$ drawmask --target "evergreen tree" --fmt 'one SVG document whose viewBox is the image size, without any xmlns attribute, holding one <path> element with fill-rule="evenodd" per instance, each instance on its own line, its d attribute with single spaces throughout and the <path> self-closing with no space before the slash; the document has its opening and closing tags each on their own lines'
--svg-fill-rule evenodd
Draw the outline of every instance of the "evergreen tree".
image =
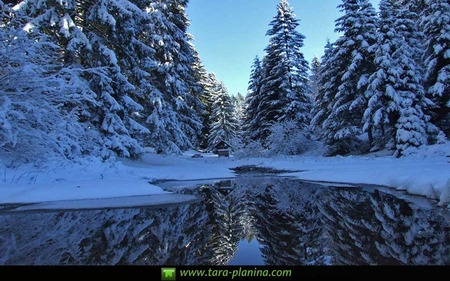
<svg viewBox="0 0 450 281">
<path fill-rule="evenodd" d="M 340 65 L 337 74 L 337 91 L 333 98 L 332 105 L 332 110 L 324 124 L 326 142 L 329 147 L 329 155 L 350 153 L 355 150 L 356 146 L 359 142 L 358 137 L 361 133 L 361 121 L 366 105 L 366 101 L 364 97 L 364 93 L 367 86 L 368 75 L 373 72 L 373 53 L 372 48 L 376 42 L 377 19 L 375 10 L 368 0 L 359 1 L 357 0 L 343 0 L 342 4 L 338 6 L 345 14 L 336 21 L 336 32 L 343 32 L 343 36 L 340 37 L 335 44 L 336 50 L 332 59 L 334 65 Z"/>
<path fill-rule="evenodd" d="M 234 117 L 234 109 L 228 91 L 222 81 L 216 85 L 215 94 L 213 98 L 211 121 L 211 130 L 208 141 L 209 147 L 211 151 L 218 142 L 223 141 L 230 143 L 235 138 L 236 134 L 236 121 Z"/>
<path fill-rule="evenodd" d="M 315 99 L 315 103 L 312 112 L 313 118 L 311 122 L 311 127 L 321 139 L 323 136 L 323 126 L 324 122 L 331 112 L 331 103 L 334 97 L 337 88 L 338 76 L 341 65 L 335 65 L 336 61 L 332 60 L 335 49 L 333 44 L 328 39 L 325 49 L 318 75 L 319 77 L 318 82 L 318 94 Z"/>
<path fill-rule="evenodd" d="M 181 101 L 177 101 L 177 112 L 179 112 L 183 130 L 190 140 L 192 145 L 184 147 L 180 145 L 182 149 L 192 148 L 198 145 L 198 137 L 201 132 L 202 126 L 201 121 L 197 113 L 202 107 L 202 103 L 195 95 L 193 90 L 199 86 L 196 77 L 195 69 L 192 68 L 196 61 L 196 51 L 194 45 L 192 44 L 193 36 L 187 33 L 189 21 L 185 10 L 189 0 L 170 0 L 168 4 L 170 8 L 169 15 L 169 20 L 174 23 L 177 28 L 173 36 L 175 41 L 179 46 L 179 51 L 175 52 L 178 57 L 174 67 L 173 72 L 180 75 L 180 80 L 178 84 L 185 83 L 185 87 L 178 90 L 178 95 L 182 97 Z M 183 101 L 185 104 L 181 104 Z M 177 81 L 172 82 L 177 83 Z"/>
<path fill-rule="evenodd" d="M 425 12 L 426 14 L 426 10 L 429 5 L 429 0 L 402 0 L 402 5 L 407 8 L 412 12 L 415 14 L 412 14 L 413 18 L 412 19 L 416 22 L 419 28 L 420 24 L 420 20 L 421 14 Z"/>
<path fill-rule="evenodd" d="M 198 144 L 197 140 L 202 126 L 199 116 L 202 112 L 203 106 L 198 97 L 201 91 L 196 65 L 197 61 L 195 49 L 191 42 L 191 37 L 187 32 L 188 21 L 184 10 L 187 2 L 183 0 L 156 1 L 152 0 L 103 0 L 99 1 L 85 0 L 56 1 L 52 0 L 29 0 L 18 5 L 17 13 L 29 19 L 24 28 L 29 32 L 42 32 L 47 34 L 60 46 L 65 66 L 76 66 L 84 69 L 80 75 L 89 82 L 90 89 L 97 94 L 96 103 L 89 103 L 80 109 L 80 120 L 86 128 L 93 128 L 101 132 L 97 141 L 102 148 L 102 155 L 106 157 L 113 151 L 122 156 L 136 156 L 143 152 L 142 146 L 150 146 L 163 153 L 177 153 Z"/>
<path fill-rule="evenodd" d="M 261 98 L 261 91 L 263 76 L 263 71 L 260 59 L 257 56 L 254 60 L 252 67 L 252 70 L 249 83 L 248 92 L 246 99 L 245 116 L 245 122 L 244 126 L 245 134 L 249 138 L 253 140 L 260 139 L 261 137 L 259 129 L 261 125 L 262 115 L 260 108 Z"/>
<path fill-rule="evenodd" d="M 209 103 L 210 96 L 208 93 L 208 74 L 206 69 L 202 63 L 198 53 L 194 50 L 194 54 L 195 61 L 193 65 L 195 84 L 193 88 L 194 95 L 200 102 L 200 106 L 196 108 L 197 115 L 200 117 L 202 124 L 202 128 L 201 133 L 198 137 L 199 147 L 203 149 L 207 148 L 207 137 L 209 133 L 209 129 L 208 124 L 209 124 L 210 108 L 210 101 Z"/>
<path fill-rule="evenodd" d="M 201 81 L 204 91 L 201 100 L 204 105 L 204 109 L 205 113 L 203 121 L 202 138 L 202 148 L 208 148 L 208 143 L 209 137 L 211 133 L 212 119 L 211 120 L 213 108 L 213 98 L 216 93 L 217 88 L 216 86 L 220 83 L 216 77 L 215 73 L 210 73 Z"/>
<path fill-rule="evenodd" d="M 80 77 L 84 69 L 64 67 L 61 49 L 49 40 L 49 36 L 38 32 L 29 34 L 15 26 L 24 20 L 16 17 L 11 9 L 0 1 L 0 42 L 0 72 L 0 157 L 11 167 L 32 161 L 37 165 L 43 160 L 57 156 L 68 159 L 73 159 L 91 148 L 90 136 L 79 122 L 80 110 L 86 103 L 94 103 L 95 94 L 89 89 L 87 82 Z"/>
<path fill-rule="evenodd" d="M 431 0 L 425 14 L 420 22 L 427 39 L 425 43 L 425 50 L 424 59 L 426 67 L 425 80 L 425 88 L 430 99 L 435 103 L 435 107 L 431 109 L 431 122 L 440 128 L 448 138 L 450 134 L 450 118 L 449 114 L 450 110 L 450 38 L 448 35 L 450 32 L 450 4 L 444 0 Z"/>
<path fill-rule="evenodd" d="M 146 123 L 152 133 L 147 141 L 148 145 L 156 148 L 159 153 L 179 153 L 183 150 L 193 147 L 193 143 L 197 142 L 196 137 L 200 134 L 202 125 L 201 121 L 194 108 L 201 108 L 200 102 L 191 90 L 196 82 L 193 67 L 195 60 L 195 54 L 190 43 L 190 37 L 186 32 L 188 25 L 185 10 L 186 1 L 178 0 L 166 0 L 162 1 L 152 1 L 149 14 L 154 17 L 155 28 L 153 38 L 157 38 L 155 58 L 156 66 L 154 70 L 155 82 L 156 87 L 151 91 L 147 99 L 146 109 L 149 113 Z"/>
<path fill-rule="evenodd" d="M 241 140 L 243 136 L 243 129 L 245 117 L 245 100 L 244 96 L 240 93 L 239 92 L 236 96 L 232 96 L 232 102 L 234 110 L 234 117 L 236 121 L 236 139 Z"/>
<path fill-rule="evenodd" d="M 261 118 L 259 126 L 255 134 L 264 140 L 270 135 L 270 127 L 276 123 L 295 120 L 300 128 L 308 128 L 310 120 L 311 99 L 309 95 L 308 78 L 308 64 L 300 50 L 303 46 L 303 41 L 305 37 L 296 30 L 299 25 L 299 21 L 286 0 L 282 0 L 277 7 L 277 13 L 270 25 L 267 35 L 271 37 L 269 45 L 265 50 L 266 56 L 263 61 L 263 70 L 264 76 L 261 89 L 261 100 L 258 107 Z"/>
<path fill-rule="evenodd" d="M 369 80 L 369 86 L 367 91 L 368 107 L 364 115 L 364 128 L 370 131 L 372 127 L 376 132 L 377 146 L 374 148 L 383 148 L 389 141 L 396 145 L 396 154 L 400 156 L 409 146 L 417 147 L 427 142 L 426 129 L 427 118 L 422 111 L 428 102 L 425 98 L 422 83 L 422 71 L 420 66 L 414 59 L 414 55 L 420 47 L 420 41 L 416 37 L 417 30 L 409 10 L 401 6 L 399 2 L 392 0 L 383 0 L 380 4 L 381 17 L 380 22 L 380 29 L 376 51 L 376 61 L 377 69 L 371 76 Z"/>
<path fill-rule="evenodd" d="M 311 70 L 311 74 L 309 77 L 310 87 L 311 91 L 311 95 L 315 102 L 317 102 L 317 97 L 319 96 L 320 86 L 319 87 L 320 73 L 321 62 L 320 60 L 316 55 L 312 60 L 310 70 Z"/>
<path fill-rule="evenodd" d="M 86 123 L 86 127 L 93 127 L 102 133 L 100 144 L 103 148 L 101 154 L 105 157 L 112 151 L 124 156 L 132 156 L 141 153 L 143 149 L 134 136 L 141 133 L 148 133 L 148 130 L 136 122 L 134 114 L 143 110 L 142 106 L 137 103 L 139 93 L 124 70 L 131 59 L 128 53 L 134 54 L 127 48 L 134 48 L 136 44 L 132 44 L 135 35 L 129 25 L 134 26 L 145 18 L 142 12 L 128 1 L 79 1 L 73 0 L 64 2 L 48 0 L 41 1 L 32 0 L 21 3 L 17 12 L 31 19 L 24 27 L 28 32 L 39 31 L 50 35 L 55 42 L 61 47 L 66 66 L 80 65 L 87 70 L 82 74 L 89 82 L 91 89 L 97 94 L 97 102 L 93 105 L 88 105 L 82 110 L 81 121 Z"/>
</svg>

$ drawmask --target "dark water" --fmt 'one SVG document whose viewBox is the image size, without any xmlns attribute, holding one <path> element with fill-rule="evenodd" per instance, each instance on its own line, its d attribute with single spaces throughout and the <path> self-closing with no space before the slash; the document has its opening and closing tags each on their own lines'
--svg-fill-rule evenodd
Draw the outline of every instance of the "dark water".
<svg viewBox="0 0 450 281">
<path fill-rule="evenodd" d="M 255 265 L 259 264 L 276 265 L 312 265 L 335 264 L 356 265 L 371 264 L 394 265 L 450 265 L 450 229 L 449 214 L 447 210 L 434 207 L 432 202 L 407 196 L 393 195 L 382 190 L 362 188 L 328 187 L 286 178 L 266 178 L 239 178 L 227 183 L 202 185 L 196 188 L 177 190 L 182 193 L 194 194 L 203 198 L 202 202 L 189 205 L 157 209 L 129 209 L 23 214 L 4 214 L 0 216 L 0 264 L 14 265 L 45 264 L 107 265 L 116 264 L 161 265 Z"/>
</svg>

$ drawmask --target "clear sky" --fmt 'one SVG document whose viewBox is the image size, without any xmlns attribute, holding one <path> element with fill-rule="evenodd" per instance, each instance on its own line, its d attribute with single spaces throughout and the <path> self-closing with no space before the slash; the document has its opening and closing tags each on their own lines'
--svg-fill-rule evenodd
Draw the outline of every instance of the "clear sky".
<svg viewBox="0 0 450 281">
<path fill-rule="evenodd" d="M 191 24 L 188 31 L 195 37 L 194 43 L 208 72 L 215 72 L 218 78 L 224 82 L 230 93 L 234 95 L 239 92 L 245 95 L 247 91 L 247 87 L 252 63 L 256 55 L 263 57 L 265 48 L 270 38 L 265 36 L 270 22 L 276 14 L 276 7 L 280 0 L 190 0 L 187 11 Z M 328 37 L 332 42 L 338 38 L 338 34 L 334 33 L 334 21 L 342 15 L 337 8 L 342 0 L 288 0 L 301 23 L 297 30 L 307 37 L 302 51 L 309 62 L 316 55 L 321 56 Z M 378 7 L 379 0 L 371 0 L 372 4 Z"/>
</svg>

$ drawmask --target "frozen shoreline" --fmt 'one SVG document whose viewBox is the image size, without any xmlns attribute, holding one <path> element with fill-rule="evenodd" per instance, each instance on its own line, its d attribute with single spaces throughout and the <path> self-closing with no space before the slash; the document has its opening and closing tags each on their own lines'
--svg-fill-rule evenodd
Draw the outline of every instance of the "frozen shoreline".
<svg viewBox="0 0 450 281">
<path fill-rule="evenodd" d="M 6 170 L 0 181 L 0 204 L 50 202 L 72 200 L 117 198 L 135 196 L 144 196 L 158 194 L 171 194 L 156 185 L 150 185 L 150 181 L 167 179 L 180 180 L 207 179 L 232 177 L 236 175 L 230 168 L 247 165 L 253 165 L 278 169 L 303 171 L 288 174 L 299 179 L 354 184 L 372 184 L 386 186 L 439 201 L 439 205 L 450 207 L 450 165 L 445 154 L 450 145 L 446 144 L 442 152 L 435 152 L 398 159 L 393 157 L 357 156 L 327 158 L 315 156 L 300 156 L 269 158 L 250 158 L 246 159 L 218 158 L 211 154 L 203 154 L 203 158 L 195 159 L 190 157 L 196 152 L 188 152 L 181 156 L 164 156 L 148 153 L 139 160 L 119 159 L 115 162 L 104 163 L 92 159 L 79 164 L 73 164 L 62 167 L 51 166 L 34 173 L 27 172 L 31 167 L 26 167 L 13 171 Z"/>
</svg>

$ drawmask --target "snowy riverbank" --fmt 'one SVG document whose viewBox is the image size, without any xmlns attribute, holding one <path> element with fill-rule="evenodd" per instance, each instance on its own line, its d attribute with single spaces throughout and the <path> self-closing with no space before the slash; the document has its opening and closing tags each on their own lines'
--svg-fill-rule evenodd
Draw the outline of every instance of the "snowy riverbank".
<svg viewBox="0 0 450 281">
<path fill-rule="evenodd" d="M 232 177 L 236 175 L 230 168 L 246 165 L 255 165 L 280 169 L 303 171 L 290 174 L 304 180 L 383 185 L 406 191 L 411 194 L 419 195 L 438 200 L 440 205 L 450 207 L 450 165 L 448 161 L 449 144 L 427 148 L 419 154 L 399 159 L 389 156 L 379 156 L 375 155 L 325 158 L 316 156 L 301 156 L 270 158 L 258 158 L 238 159 L 218 158 L 211 154 L 203 154 L 203 158 L 195 159 L 190 157 L 196 152 L 188 152 L 181 156 L 164 156 L 148 153 L 139 160 L 120 159 L 115 162 L 103 163 L 96 160 L 84 161 L 83 163 L 66 165 L 61 167 L 55 164 L 39 170 L 24 166 L 16 170 L 3 169 L 0 179 L 0 204 L 46 202 L 53 201 L 110 198 L 163 194 L 169 194 L 159 187 L 148 183 L 155 180 L 165 179 L 186 180 Z"/>
</svg>

